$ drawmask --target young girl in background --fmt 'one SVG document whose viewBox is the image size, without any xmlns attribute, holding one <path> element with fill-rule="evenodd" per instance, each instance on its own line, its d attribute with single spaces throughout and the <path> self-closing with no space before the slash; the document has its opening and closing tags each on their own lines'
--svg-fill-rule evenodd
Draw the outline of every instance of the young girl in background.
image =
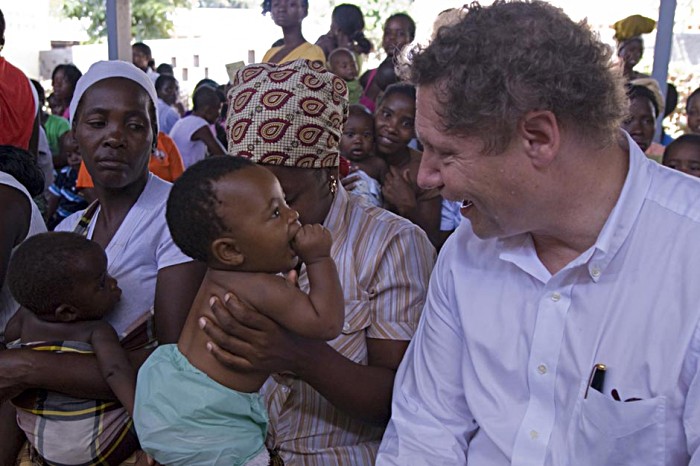
<svg viewBox="0 0 700 466">
<path fill-rule="evenodd" d="M 383 48 L 387 55 L 385 59 L 377 68 L 369 70 L 362 75 L 360 79 L 360 83 L 363 88 L 363 92 L 359 102 L 373 112 L 375 111 L 377 101 L 383 91 L 390 85 L 398 81 L 394 69 L 394 55 L 399 52 L 406 45 L 414 40 L 416 27 L 414 22 L 410 16 L 404 13 L 393 14 L 385 23 L 382 44 Z"/>
<path fill-rule="evenodd" d="M 308 0 L 263 0 L 263 14 L 270 12 L 273 20 L 277 26 L 281 27 L 283 32 L 283 43 L 278 46 L 274 46 L 265 53 L 262 62 L 279 64 L 300 59 L 308 59 L 325 63 L 325 54 L 321 48 L 305 40 L 302 33 L 302 22 L 308 13 Z"/>
<path fill-rule="evenodd" d="M 382 191 L 384 207 L 412 221 L 424 230 L 437 250 L 448 236 L 440 233 L 441 197 L 436 190 L 424 190 L 417 185 L 417 176 L 422 154 L 407 145 L 415 138 L 415 106 L 416 90 L 411 84 L 398 83 L 388 87 L 385 92 L 375 114 L 376 153 L 388 164 L 389 169 L 382 183 Z"/>
</svg>

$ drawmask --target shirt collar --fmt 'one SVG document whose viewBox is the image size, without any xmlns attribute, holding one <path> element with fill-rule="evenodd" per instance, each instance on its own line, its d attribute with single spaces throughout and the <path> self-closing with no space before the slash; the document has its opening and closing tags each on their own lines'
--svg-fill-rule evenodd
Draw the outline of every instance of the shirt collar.
<svg viewBox="0 0 700 466">
<path fill-rule="evenodd" d="M 648 159 L 628 134 L 624 132 L 629 148 L 629 166 L 627 175 L 619 197 L 615 205 L 607 219 L 594 245 L 569 264 L 565 269 L 571 268 L 583 264 L 587 265 L 588 273 L 593 281 L 597 282 L 630 233 L 640 213 L 648 192 L 652 177 L 650 164 L 657 163 Z M 536 256 L 533 243 L 529 234 L 525 234 L 500 240 L 502 251 L 499 257 L 503 260 L 513 263 L 526 272 L 544 282 L 548 281 L 549 273 Z"/>
<path fill-rule="evenodd" d="M 649 160 L 626 132 L 624 132 L 629 148 L 629 167 L 623 188 L 616 204 L 605 223 L 593 247 L 594 251 L 593 256 L 589 262 L 589 273 L 594 281 L 598 281 L 602 273 L 628 237 L 640 213 L 648 193 L 652 178 L 651 165 L 657 162 Z"/>
</svg>

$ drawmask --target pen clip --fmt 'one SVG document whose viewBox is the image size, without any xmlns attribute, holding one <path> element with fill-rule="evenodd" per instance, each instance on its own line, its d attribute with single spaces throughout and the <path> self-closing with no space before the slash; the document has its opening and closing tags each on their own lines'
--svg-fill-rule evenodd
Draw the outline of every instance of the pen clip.
<svg viewBox="0 0 700 466">
<path fill-rule="evenodd" d="M 600 363 L 596 363 L 593 367 L 590 375 L 588 381 L 584 395 L 584 399 L 586 399 L 590 388 L 602 393 L 606 370 L 606 365 Z"/>
</svg>

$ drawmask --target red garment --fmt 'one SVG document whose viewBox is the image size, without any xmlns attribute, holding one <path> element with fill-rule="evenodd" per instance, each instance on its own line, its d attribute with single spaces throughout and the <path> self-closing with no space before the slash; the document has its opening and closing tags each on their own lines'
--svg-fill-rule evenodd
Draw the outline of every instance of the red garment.
<svg viewBox="0 0 700 466">
<path fill-rule="evenodd" d="M 375 101 L 369 98 L 366 94 L 368 92 L 377 73 L 379 68 L 376 68 L 371 70 L 366 84 L 359 99 L 359 104 L 364 105 L 370 112 L 374 113 L 376 109 L 376 105 Z"/>
<path fill-rule="evenodd" d="M 30 82 L 24 73 L 0 56 L 0 144 L 19 147 L 28 150 L 37 113 Z"/>
</svg>

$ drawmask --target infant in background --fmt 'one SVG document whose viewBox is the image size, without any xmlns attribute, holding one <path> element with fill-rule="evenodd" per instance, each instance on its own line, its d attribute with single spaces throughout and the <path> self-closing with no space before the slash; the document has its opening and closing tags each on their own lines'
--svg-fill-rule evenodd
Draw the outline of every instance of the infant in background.
<svg viewBox="0 0 700 466">
<path fill-rule="evenodd" d="M 339 77 L 346 81 L 348 89 L 348 104 L 358 104 L 362 89 L 358 79 L 359 73 L 356 59 L 354 55 L 349 49 L 343 48 L 337 48 L 328 56 L 328 70 Z"/>
<path fill-rule="evenodd" d="M 142 448 L 160 463 L 172 466 L 212 466 L 267 465 L 270 459 L 264 443 L 267 432 L 268 416 L 262 398 L 257 392 L 270 374 L 264 371 L 233 371 L 217 361 L 207 348 L 208 338 L 200 327 L 200 319 L 204 316 L 212 317 L 211 302 L 214 298 L 225 299 L 230 291 L 289 330 L 305 337 L 331 340 L 340 334 L 344 320 L 344 301 L 335 263 L 330 255 L 332 241 L 330 232 L 321 225 L 300 225 L 297 213 L 286 204 L 285 195 L 276 177 L 266 169 L 240 157 L 215 157 L 194 164 L 175 182 L 168 200 L 166 218 L 174 241 L 185 254 L 208 264 L 208 270 L 193 304 L 177 345 L 161 345 L 143 365 L 138 376 L 134 421 Z M 306 267 L 310 284 L 310 294 L 305 294 L 280 275 L 295 268 L 300 260 Z"/>
<path fill-rule="evenodd" d="M 349 114 L 346 124 L 344 125 L 339 147 L 341 155 L 350 162 L 350 174 L 341 181 L 347 190 L 366 199 L 373 205 L 382 207 L 381 187 L 380 183 L 388 169 L 385 161 L 374 155 L 374 144 L 375 140 L 374 119 L 372 115 L 364 106 L 357 104 L 349 106 Z"/>
</svg>

